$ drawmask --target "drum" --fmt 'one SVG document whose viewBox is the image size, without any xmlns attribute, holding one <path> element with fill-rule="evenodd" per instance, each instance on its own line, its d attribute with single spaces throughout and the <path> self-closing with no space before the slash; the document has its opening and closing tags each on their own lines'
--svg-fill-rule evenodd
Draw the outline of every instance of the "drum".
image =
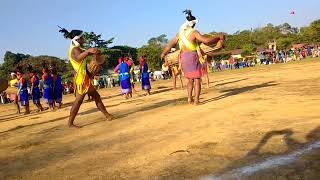
<svg viewBox="0 0 320 180">
<path fill-rule="evenodd" d="M 162 66 L 162 71 L 165 71 L 163 72 L 169 71 L 169 66 L 166 66 L 164 63 Z"/>
<path fill-rule="evenodd" d="M 170 53 L 165 56 L 165 60 L 166 64 L 170 66 L 173 65 L 179 64 L 179 60 L 180 50 L 177 50 L 177 51 Z"/>
<path fill-rule="evenodd" d="M 8 81 L 5 79 L 0 78 L 0 93 L 4 91 L 8 88 Z"/>
<path fill-rule="evenodd" d="M 206 45 L 202 43 L 201 45 L 200 43 L 200 48 L 202 51 L 203 52 L 206 54 L 208 54 L 208 53 L 220 50 L 222 47 L 223 49 L 223 40 L 219 40 L 217 43 L 217 44 L 210 45 Z"/>
<path fill-rule="evenodd" d="M 87 64 L 87 70 L 91 78 L 92 78 L 97 75 L 99 75 L 102 69 L 103 69 L 103 65 L 106 63 L 106 59 L 105 56 L 100 53 L 98 53 L 93 55 L 93 58 L 89 64 Z"/>
</svg>

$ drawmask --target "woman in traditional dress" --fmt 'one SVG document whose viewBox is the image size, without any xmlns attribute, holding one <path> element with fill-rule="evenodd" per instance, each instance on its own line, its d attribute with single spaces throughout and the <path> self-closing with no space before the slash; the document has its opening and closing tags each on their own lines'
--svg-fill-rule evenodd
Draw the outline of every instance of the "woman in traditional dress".
<svg viewBox="0 0 320 180">
<path fill-rule="evenodd" d="M 52 71 L 53 90 L 53 104 L 57 103 L 58 105 L 58 109 L 60 109 L 62 105 L 62 100 L 63 90 L 62 79 L 60 75 L 58 75 L 56 68 L 53 68 Z"/>
<path fill-rule="evenodd" d="M 124 58 L 119 58 L 119 63 L 117 67 L 115 68 L 115 72 L 118 72 L 119 74 L 119 78 L 122 91 L 126 99 L 131 98 L 132 96 L 132 89 L 130 77 L 130 72 L 129 66 L 124 60 Z"/>
<path fill-rule="evenodd" d="M 217 37 L 210 37 L 212 36 L 207 37 L 202 35 L 196 30 L 194 28 L 197 22 L 196 18 L 191 14 L 191 10 L 187 10 L 183 12 L 185 12 L 187 16 L 186 15 L 187 22 L 182 25 L 179 32 L 173 40 L 169 42 L 169 43 L 164 49 L 161 55 L 162 60 L 170 52 L 171 48 L 174 48 L 179 42 L 180 51 L 181 49 L 180 60 L 181 66 L 185 76 L 188 80 L 188 102 L 197 105 L 199 104 L 199 99 L 201 91 L 201 77 L 202 75 L 201 70 L 202 66 L 199 60 L 199 57 L 197 51 L 199 47 L 198 42 L 206 44 L 212 44 L 216 43 L 220 40 L 224 40 L 224 35 L 222 34 Z M 193 88 L 195 91 L 195 99 L 193 99 Z"/>
<path fill-rule="evenodd" d="M 53 87 L 52 78 L 52 77 L 48 69 L 44 64 L 43 66 L 43 71 L 42 69 L 43 75 L 42 74 L 43 88 L 43 94 L 45 103 L 47 103 L 50 109 L 53 110 L 54 110 L 53 94 L 53 90 L 52 85 Z"/>
<path fill-rule="evenodd" d="M 147 96 L 150 95 L 150 91 L 151 87 L 150 82 L 148 69 L 148 65 L 146 61 L 145 57 L 141 57 L 140 60 L 140 73 L 142 77 L 142 90 L 146 91 L 146 94 Z"/>
<path fill-rule="evenodd" d="M 18 84 L 18 93 L 20 96 L 20 100 L 21 106 L 24 106 L 25 108 L 25 113 L 23 114 L 30 114 L 29 100 L 29 96 L 27 88 L 27 81 L 24 75 L 24 73 L 21 68 L 18 67 L 17 72 L 17 77 L 19 81 Z"/>
<path fill-rule="evenodd" d="M 20 114 L 20 107 L 18 101 L 18 96 L 17 92 L 19 80 L 18 81 L 17 74 L 13 72 L 11 74 L 11 80 L 9 82 L 9 87 L 7 91 L 7 93 L 11 102 L 14 104 L 17 110 L 17 114 Z"/>
<path fill-rule="evenodd" d="M 138 92 L 135 90 L 134 77 L 134 70 L 135 66 L 133 61 L 131 57 L 124 57 L 124 60 L 128 65 L 129 70 L 130 78 L 131 85 L 134 92 Z"/>
<path fill-rule="evenodd" d="M 38 110 L 38 112 L 44 110 L 41 104 L 40 99 L 40 90 L 39 86 L 40 82 L 39 78 L 36 76 L 36 72 L 35 71 L 32 67 L 32 66 L 28 65 L 30 66 L 28 68 L 30 73 L 31 87 L 31 93 L 30 93 L 32 97 L 33 101 L 33 103 L 37 106 Z"/>
</svg>

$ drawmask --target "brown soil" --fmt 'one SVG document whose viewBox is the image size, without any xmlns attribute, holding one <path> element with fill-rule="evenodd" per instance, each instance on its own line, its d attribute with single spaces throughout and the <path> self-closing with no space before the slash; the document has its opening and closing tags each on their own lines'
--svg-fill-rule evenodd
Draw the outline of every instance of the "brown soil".
<svg viewBox="0 0 320 180">
<path fill-rule="evenodd" d="M 110 122 L 104 120 L 103 115 L 96 108 L 94 102 L 86 102 L 82 105 L 76 120 L 77 125 L 84 126 L 80 129 L 69 129 L 66 124 L 73 99 L 72 95 L 65 96 L 63 108 L 53 112 L 47 111 L 40 113 L 33 111 L 31 115 L 15 115 L 14 105 L 0 105 L 0 179 L 163 179 L 198 179 L 205 176 L 222 174 L 230 170 L 263 161 L 268 158 L 290 153 L 320 139 L 320 61 L 318 59 L 299 62 L 258 67 L 215 73 L 211 74 L 211 88 L 202 90 L 200 106 L 188 105 L 185 90 L 172 90 L 171 81 L 161 81 L 153 82 L 153 95 L 145 97 L 141 91 L 135 94 L 133 99 L 127 100 L 120 96 L 119 88 L 99 90 L 108 111 L 117 118 Z M 304 155 L 293 163 L 275 168 L 263 170 L 247 178 L 252 179 L 320 179 L 320 150 L 316 149 L 310 153 Z M 31 109 L 36 110 L 33 105 Z"/>
</svg>

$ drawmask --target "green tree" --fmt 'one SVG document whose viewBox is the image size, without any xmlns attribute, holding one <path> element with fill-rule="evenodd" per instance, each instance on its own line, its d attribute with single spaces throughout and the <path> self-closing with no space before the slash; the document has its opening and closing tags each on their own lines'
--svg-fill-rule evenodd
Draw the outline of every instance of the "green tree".
<svg viewBox="0 0 320 180">
<path fill-rule="evenodd" d="M 245 44 L 242 48 L 243 51 L 241 55 L 244 56 L 249 56 L 253 54 L 256 50 L 256 46 L 253 44 Z"/>
<path fill-rule="evenodd" d="M 162 52 L 162 48 L 156 45 L 145 45 L 138 49 L 138 57 L 140 57 L 145 56 L 147 60 L 149 67 L 152 70 L 157 70 L 161 69 L 161 66 L 162 62 L 160 57 Z"/>
<path fill-rule="evenodd" d="M 86 40 L 85 48 L 91 48 L 89 47 L 98 48 L 103 52 L 106 52 L 108 48 L 108 45 L 112 44 L 112 43 L 114 39 L 115 38 L 111 38 L 107 40 L 103 40 L 101 34 L 98 34 L 98 35 L 93 32 L 85 32 L 84 35 L 84 37 Z"/>
<path fill-rule="evenodd" d="M 148 40 L 148 44 L 143 46 L 142 47 L 138 49 L 138 54 L 137 52 L 138 57 L 145 56 L 148 62 L 150 69 L 155 70 L 161 69 L 161 66 L 162 62 L 160 57 L 164 46 L 168 43 L 168 38 L 167 40 L 166 35 L 163 34 L 159 36 L 151 38 Z"/>
<path fill-rule="evenodd" d="M 279 49 L 286 50 L 290 49 L 290 48 L 292 45 L 293 40 L 292 39 L 287 37 L 282 37 L 284 38 L 279 38 L 277 41 L 277 48 Z"/>
<path fill-rule="evenodd" d="M 301 28 L 301 39 L 306 43 L 319 43 L 320 41 L 320 19 L 315 21 L 314 21 L 307 27 Z"/>
</svg>

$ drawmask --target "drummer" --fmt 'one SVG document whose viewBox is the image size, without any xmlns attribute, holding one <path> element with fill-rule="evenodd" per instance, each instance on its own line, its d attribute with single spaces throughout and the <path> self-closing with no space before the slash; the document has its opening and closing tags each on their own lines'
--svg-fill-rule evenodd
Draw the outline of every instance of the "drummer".
<svg viewBox="0 0 320 180">
<path fill-rule="evenodd" d="M 168 43 L 168 44 L 164 49 L 161 55 L 161 58 L 164 59 L 165 55 L 170 52 L 171 48 L 175 47 L 178 43 L 181 51 L 180 58 L 181 67 L 185 77 L 188 79 L 187 92 L 188 90 L 188 102 L 198 106 L 199 103 L 199 99 L 201 91 L 201 64 L 199 61 L 199 57 L 197 51 L 198 46 L 197 42 L 207 44 L 211 44 L 216 43 L 220 40 L 224 40 L 224 35 L 220 35 L 219 37 L 206 37 L 202 35 L 196 30 L 195 31 L 195 26 L 198 22 L 196 18 L 192 15 L 191 10 L 187 10 L 183 12 L 186 13 L 186 17 L 187 21 L 180 27 L 180 31 L 172 41 Z M 195 91 L 195 99 L 193 99 L 193 88 Z"/>
<path fill-rule="evenodd" d="M 10 87 L 7 91 L 7 95 L 8 95 L 10 100 L 15 106 L 17 110 L 17 114 L 20 114 L 20 107 L 18 101 L 18 95 L 17 93 L 18 81 L 19 83 L 16 73 L 12 72 L 11 75 L 11 80 L 9 82 L 9 87 Z"/>
<path fill-rule="evenodd" d="M 62 29 L 58 32 L 64 33 L 64 37 L 71 39 L 71 43 L 69 51 L 69 60 L 77 74 L 75 78 L 75 82 L 77 90 L 76 94 L 76 98 L 73 105 L 71 109 L 68 123 L 69 127 L 79 128 L 80 127 L 74 124 L 74 120 L 77 114 L 86 94 L 92 96 L 95 101 L 97 107 L 105 116 L 107 120 L 112 120 L 113 116 L 108 113 L 104 105 L 98 92 L 96 91 L 91 82 L 92 80 L 87 73 L 87 57 L 94 54 L 98 52 L 98 48 L 90 48 L 86 50 L 83 49 L 83 44 L 86 43 L 81 30 L 73 30 L 69 33 L 66 29 Z"/>
</svg>

